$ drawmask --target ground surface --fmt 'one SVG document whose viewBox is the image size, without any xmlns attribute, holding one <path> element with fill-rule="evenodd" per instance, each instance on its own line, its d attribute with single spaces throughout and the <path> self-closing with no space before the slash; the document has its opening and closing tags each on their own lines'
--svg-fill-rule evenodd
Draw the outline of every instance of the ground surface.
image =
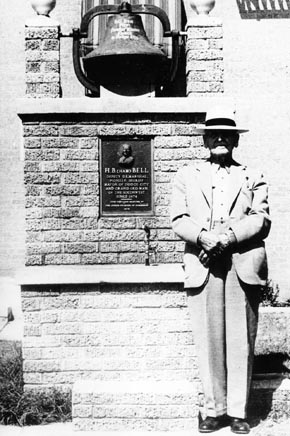
<svg viewBox="0 0 290 436">
<path fill-rule="evenodd" d="M 0 426 L 0 435 L 3 436 L 74 436 L 72 435 L 81 436 L 130 436 L 130 434 L 133 436 L 158 436 L 197 436 L 202 435 L 195 428 L 192 432 L 166 433 L 148 433 L 120 432 L 116 433 L 106 432 L 74 432 L 71 423 L 62 423 L 60 424 L 51 424 L 43 426 L 34 426 L 21 428 L 13 426 Z M 279 423 L 275 423 L 266 420 L 262 422 L 257 426 L 252 428 L 250 435 L 255 436 L 290 436 L 290 420 Z M 233 434 L 229 428 L 224 428 L 212 434 L 219 436 L 229 436 Z"/>
</svg>

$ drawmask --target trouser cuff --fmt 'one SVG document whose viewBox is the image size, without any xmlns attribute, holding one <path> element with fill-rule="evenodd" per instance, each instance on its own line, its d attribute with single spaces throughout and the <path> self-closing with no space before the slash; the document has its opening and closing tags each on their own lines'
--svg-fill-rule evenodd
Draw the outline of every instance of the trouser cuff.
<svg viewBox="0 0 290 436">
<path fill-rule="evenodd" d="M 226 408 L 222 409 L 216 410 L 207 410 L 207 416 L 215 418 L 225 415 L 227 412 Z"/>
<path fill-rule="evenodd" d="M 229 408 L 227 412 L 228 416 L 229 416 L 233 418 L 245 419 L 246 417 L 246 413 L 244 412 L 239 411 L 241 410 L 230 410 Z"/>
</svg>

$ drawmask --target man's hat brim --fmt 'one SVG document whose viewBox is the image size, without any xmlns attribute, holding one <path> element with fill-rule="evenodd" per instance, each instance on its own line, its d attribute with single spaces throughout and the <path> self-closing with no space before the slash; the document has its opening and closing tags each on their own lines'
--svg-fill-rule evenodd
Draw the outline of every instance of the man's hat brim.
<svg viewBox="0 0 290 436">
<path fill-rule="evenodd" d="M 207 131 L 220 130 L 230 131 L 238 133 L 244 133 L 250 131 L 247 129 L 243 129 L 236 126 L 218 125 L 213 125 L 209 126 L 198 127 L 195 129 L 195 133 L 201 134 L 205 134 Z"/>
</svg>

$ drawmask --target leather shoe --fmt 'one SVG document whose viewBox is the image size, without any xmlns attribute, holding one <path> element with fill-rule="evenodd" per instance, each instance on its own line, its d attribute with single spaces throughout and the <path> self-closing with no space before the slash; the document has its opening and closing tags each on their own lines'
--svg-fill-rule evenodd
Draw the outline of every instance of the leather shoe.
<svg viewBox="0 0 290 436">
<path fill-rule="evenodd" d="M 200 433 L 208 433 L 216 431 L 222 427 L 221 418 L 222 417 L 207 417 L 199 424 L 199 428 L 198 428 Z"/>
<path fill-rule="evenodd" d="M 232 418 L 231 423 L 231 430 L 233 433 L 240 434 L 248 434 L 250 431 L 250 427 L 248 423 L 245 419 L 236 418 Z"/>
</svg>

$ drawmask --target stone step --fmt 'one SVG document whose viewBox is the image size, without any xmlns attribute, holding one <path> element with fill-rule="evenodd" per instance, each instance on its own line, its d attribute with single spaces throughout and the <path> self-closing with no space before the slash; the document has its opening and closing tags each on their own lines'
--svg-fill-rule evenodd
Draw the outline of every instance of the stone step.
<svg viewBox="0 0 290 436">
<path fill-rule="evenodd" d="M 182 435 L 197 428 L 199 395 L 196 384 L 187 381 L 177 382 L 142 381 L 138 382 L 118 382 L 114 381 L 106 382 L 88 380 L 75 382 L 73 390 L 73 430 L 103 432 L 107 434 L 117 432 L 119 436 L 122 432 L 135 434 L 153 432 L 155 436 L 159 433 L 167 432 L 167 436 L 175 434 Z M 252 386 L 249 405 L 249 417 L 253 422 L 268 418 L 279 421 L 290 418 L 290 380 L 279 377 L 268 379 L 254 380 Z"/>
<path fill-rule="evenodd" d="M 263 419 L 268 418 L 278 421 L 290 418 L 290 379 L 276 376 L 275 378 L 261 379 L 253 380 L 250 398 L 249 401 L 249 413 L 250 417 L 258 417 Z"/>
</svg>

